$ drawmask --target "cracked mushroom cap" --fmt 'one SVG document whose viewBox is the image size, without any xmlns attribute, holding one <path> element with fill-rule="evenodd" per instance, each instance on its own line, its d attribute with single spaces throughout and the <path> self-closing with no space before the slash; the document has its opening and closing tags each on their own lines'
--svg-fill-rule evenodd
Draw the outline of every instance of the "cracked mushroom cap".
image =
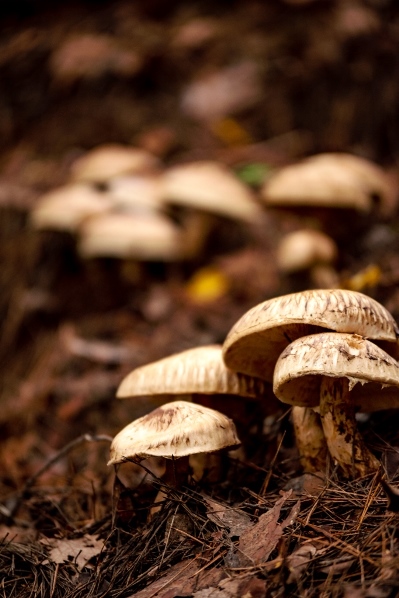
<svg viewBox="0 0 399 598">
<path fill-rule="evenodd" d="M 167 357 L 152 363 L 147 364 L 137 368 L 127 375 L 119 386 L 117 393 L 117 398 L 125 398 L 137 396 L 204 394 L 228 394 L 251 398 L 272 396 L 270 385 L 262 380 L 233 372 L 225 366 L 220 345 L 210 345 L 193 348 Z"/>
<path fill-rule="evenodd" d="M 282 353 L 276 363 L 273 386 L 275 395 L 284 403 L 306 407 L 315 407 L 319 405 L 320 388 L 323 377 L 328 376 L 334 378 L 347 378 L 349 382 L 350 395 L 356 407 L 361 411 L 368 412 L 399 407 L 399 363 L 379 347 L 373 343 L 356 334 L 347 334 L 327 332 L 300 338 L 291 343 Z"/>
<path fill-rule="evenodd" d="M 144 172 L 152 170 L 158 166 L 158 162 L 157 158 L 145 150 L 138 148 L 114 144 L 100 145 L 76 160 L 72 166 L 71 173 L 71 179 L 74 181 L 82 181 L 96 183 L 103 183 L 116 176 L 131 173 Z"/>
<path fill-rule="evenodd" d="M 282 352 L 291 342 L 300 337 L 327 330 L 348 333 L 354 333 L 377 341 L 389 352 L 395 352 L 399 333 L 398 326 L 389 312 L 375 300 L 361 293 L 338 289 L 318 289 L 304 291 L 274 298 L 255 306 L 243 315 L 230 331 L 223 345 L 223 355 L 226 366 L 232 370 L 271 381 L 273 377 L 273 370 L 277 359 Z"/>
<path fill-rule="evenodd" d="M 218 411 L 195 404 L 182 401 L 175 401 L 164 405 L 144 416 L 132 422 L 116 435 L 111 445 L 110 458 L 108 465 L 122 463 L 128 459 L 137 460 L 153 456 L 163 457 L 169 459 L 183 457 L 199 453 L 207 453 L 241 445 L 233 421 Z"/>
<path fill-rule="evenodd" d="M 162 178 L 162 186 L 165 202 L 187 207 L 243 221 L 254 222 L 260 217 L 262 211 L 256 203 L 249 189 L 225 167 L 218 163 L 209 161 L 202 161 L 171 167 Z"/>
<path fill-rule="evenodd" d="M 390 187 L 384 171 L 375 164 L 369 161 L 354 155 L 342 153 L 323 153 L 308 158 L 298 163 L 283 168 L 268 179 L 262 191 L 262 196 L 268 206 L 289 208 L 298 207 L 317 207 L 350 209 L 368 213 L 372 209 L 375 196 L 385 201 L 391 194 Z"/>
</svg>

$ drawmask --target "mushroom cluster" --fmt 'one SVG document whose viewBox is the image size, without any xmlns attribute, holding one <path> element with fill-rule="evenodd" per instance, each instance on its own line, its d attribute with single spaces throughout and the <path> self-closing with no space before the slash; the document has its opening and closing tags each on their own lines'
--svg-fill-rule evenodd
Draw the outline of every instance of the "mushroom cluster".
<svg viewBox="0 0 399 598">
<path fill-rule="evenodd" d="M 118 389 L 117 396 L 123 398 L 150 396 L 173 401 L 181 408 L 185 404 L 207 409 L 215 407 L 239 427 L 242 407 L 248 401 L 264 404 L 263 415 L 278 410 L 278 400 L 293 406 L 292 419 L 302 465 L 307 472 L 325 470 L 328 453 L 336 463 L 345 477 L 359 477 L 375 471 L 379 465 L 377 458 L 368 448 L 357 428 L 355 416 L 356 409 L 366 412 L 399 407 L 399 365 L 397 361 L 399 328 L 390 313 L 374 299 L 356 291 L 336 289 L 316 289 L 282 296 L 265 301 L 246 312 L 230 331 L 223 345 L 196 347 L 137 368 L 127 375 Z M 153 452 L 170 441 L 164 440 L 162 426 L 158 430 L 157 442 L 151 439 L 151 451 L 136 446 L 139 436 L 134 439 L 132 433 L 138 424 L 132 423 L 115 438 L 111 451 L 111 463 L 120 463 L 127 459 L 160 454 L 167 458 L 181 456 L 176 441 L 172 452 Z M 182 428 L 176 436 L 189 445 Z M 208 453 L 219 449 L 216 445 L 198 452 Z M 189 433 L 195 432 L 195 416 Z M 167 403 L 160 409 L 170 413 Z M 124 442 L 128 438 L 132 440 L 133 446 Z M 167 467 L 167 480 L 172 475 Z"/>
<path fill-rule="evenodd" d="M 164 170 L 158 158 L 143 149 L 116 145 L 100 146 L 84 155 L 72 165 L 70 181 L 67 185 L 51 191 L 40 198 L 31 215 L 32 225 L 38 229 L 65 231 L 77 237 L 79 255 L 85 259 L 107 257 L 145 261 L 178 261 L 190 259 L 199 253 L 217 217 L 248 223 L 257 221 L 262 211 L 255 201 L 249 188 L 225 167 L 216 162 L 195 162 L 177 166 Z M 169 215 L 175 209 L 179 210 L 179 223 Z"/>
<path fill-rule="evenodd" d="M 221 345 L 209 345 L 193 348 L 136 368 L 123 379 L 117 391 L 117 397 L 121 399 L 139 397 L 156 397 L 166 402 L 160 410 L 156 410 L 145 418 L 134 422 L 117 435 L 111 447 L 111 463 L 121 463 L 125 460 L 157 456 L 175 460 L 190 446 L 185 434 L 190 435 L 190 443 L 199 434 L 206 436 L 207 444 L 201 444 L 201 450 L 197 450 L 199 444 L 195 443 L 187 456 L 184 464 L 179 463 L 179 470 L 183 469 L 187 478 L 189 454 L 193 476 L 197 481 L 203 477 L 206 471 L 208 480 L 219 479 L 222 462 L 214 453 L 224 447 L 219 440 L 219 432 L 216 436 L 213 429 L 209 424 L 205 433 L 200 414 L 214 415 L 209 422 L 219 420 L 225 422 L 225 433 L 232 434 L 231 429 L 237 424 L 240 437 L 244 437 L 249 426 L 262 421 L 261 415 L 268 411 L 275 411 L 278 407 L 278 402 L 274 396 L 271 384 L 260 379 L 231 371 L 224 365 Z M 142 431 L 143 422 L 151 421 L 154 426 L 157 413 L 165 425 L 158 424 L 157 433 L 159 444 L 155 453 L 151 434 L 146 449 L 138 447 L 137 441 L 142 437 L 134 432 L 138 427 Z M 168 482 L 177 475 L 176 464 L 167 463 L 164 481 Z M 182 414 L 183 405 L 190 414 L 184 424 L 177 418 L 176 413 Z M 174 414 L 167 425 L 165 413 Z M 173 444 L 168 444 L 171 433 L 175 434 Z M 225 446 L 233 447 L 238 444 L 225 441 Z M 179 407 L 175 414 L 174 405 Z M 209 456 L 200 458 L 199 454 Z M 180 426 L 180 433 L 175 432 Z"/>
<path fill-rule="evenodd" d="M 355 408 L 367 411 L 399 406 L 399 365 L 395 358 L 397 351 L 398 326 L 387 310 L 372 298 L 354 291 L 330 289 L 304 291 L 269 300 L 249 310 L 234 326 L 226 338 L 223 349 L 225 363 L 231 369 L 272 382 L 275 395 L 283 402 L 294 405 L 294 423 L 299 450 L 306 469 L 322 469 L 325 456 L 322 439 L 324 434 L 329 453 L 347 477 L 361 476 L 376 470 L 379 462 L 366 446 L 356 427 Z M 317 426 L 317 416 L 308 409 L 317 409 L 320 414 L 322 430 Z"/>
</svg>

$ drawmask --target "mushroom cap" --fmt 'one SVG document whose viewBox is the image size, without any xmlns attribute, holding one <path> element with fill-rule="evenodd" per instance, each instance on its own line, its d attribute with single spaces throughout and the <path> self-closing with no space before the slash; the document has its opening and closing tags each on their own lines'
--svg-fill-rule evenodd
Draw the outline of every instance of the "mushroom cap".
<svg viewBox="0 0 399 598">
<path fill-rule="evenodd" d="M 287 345 L 297 338 L 326 330 L 358 334 L 377 341 L 387 341 L 383 348 L 389 350 L 390 342 L 394 352 L 399 331 L 397 324 L 389 312 L 375 300 L 359 292 L 337 289 L 317 289 L 304 291 L 274 298 L 255 306 L 243 315 L 230 331 L 223 345 L 223 355 L 227 368 L 271 381 L 276 360 Z"/>
<path fill-rule="evenodd" d="M 110 209 L 111 202 L 107 195 L 85 184 L 72 184 L 57 188 L 41 196 L 31 214 L 31 222 L 34 227 L 40 229 L 51 229 L 75 232 L 83 220 L 90 216 L 103 213 Z"/>
<path fill-rule="evenodd" d="M 76 160 L 72 166 L 71 173 L 71 177 L 73 181 L 81 181 L 101 183 L 108 181 L 112 177 L 128 173 L 149 171 L 157 167 L 158 163 L 157 158 L 145 150 L 138 148 L 114 144 L 100 145 Z"/>
<path fill-rule="evenodd" d="M 319 405 L 320 387 L 323 376 L 349 379 L 350 395 L 356 407 L 366 412 L 399 407 L 399 363 L 378 346 L 358 335 L 329 332 L 325 332 L 300 338 L 291 343 L 282 353 L 278 359 L 275 367 L 273 388 L 276 396 L 285 403 L 307 407 L 315 407 Z"/>
<path fill-rule="evenodd" d="M 206 453 L 240 445 L 233 421 L 226 416 L 212 409 L 196 404 L 183 401 L 175 401 L 164 405 L 144 416 L 132 422 L 116 435 L 111 445 L 109 465 L 121 463 L 129 459 L 141 459 L 152 456 L 157 456 L 167 458 L 178 458 L 199 453 Z"/>
<path fill-rule="evenodd" d="M 331 264 L 336 260 L 338 253 L 338 249 L 336 244 L 331 237 L 320 231 L 309 229 L 300 229 L 284 236 L 278 245 L 276 257 L 278 266 L 281 271 L 288 273 L 307 269 L 319 263 Z"/>
<path fill-rule="evenodd" d="M 367 212 L 371 210 L 374 196 L 384 199 L 390 195 L 389 184 L 386 176 L 381 168 L 369 161 L 354 155 L 342 153 L 325 153 L 313 156 L 298 163 L 283 168 L 268 179 L 262 191 L 262 195 L 267 205 L 283 207 L 312 206 L 317 207 L 354 209 L 358 211 Z"/>
<path fill-rule="evenodd" d="M 226 168 L 219 163 L 208 161 L 202 161 L 171 167 L 162 177 L 163 194 L 166 202 L 201 210 L 235 219 L 253 222 L 260 217 L 261 210 L 254 200 L 252 194 L 248 188 Z"/>
<path fill-rule="evenodd" d="M 117 212 L 110 212 L 87 219 L 80 228 L 80 241 L 78 247 L 79 252 L 83 258 L 103 257 L 130 258 L 143 260 L 172 261 L 184 257 L 181 239 L 181 233 L 179 228 L 163 215 L 154 212 L 137 214 Z"/>
<path fill-rule="evenodd" d="M 112 178 L 108 183 L 107 191 L 115 206 L 126 208 L 134 212 L 140 212 L 159 211 L 163 208 L 163 204 L 160 181 L 160 177 L 155 174 L 132 174 L 128 175 L 123 175 Z"/>
<path fill-rule="evenodd" d="M 127 375 L 118 388 L 117 397 L 122 398 L 137 396 L 164 395 L 208 394 L 228 394 L 251 398 L 265 397 L 272 396 L 271 386 L 262 380 L 233 372 L 225 366 L 222 356 L 222 349 L 220 345 L 209 345 L 193 348 L 167 357 L 152 363 L 147 364 L 137 368 Z"/>
</svg>

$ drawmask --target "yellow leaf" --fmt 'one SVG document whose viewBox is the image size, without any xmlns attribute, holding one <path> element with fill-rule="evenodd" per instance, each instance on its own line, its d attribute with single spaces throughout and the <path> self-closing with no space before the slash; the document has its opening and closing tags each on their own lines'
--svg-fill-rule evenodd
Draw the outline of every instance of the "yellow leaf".
<svg viewBox="0 0 399 598">
<path fill-rule="evenodd" d="M 229 281 L 225 274 L 215 267 L 210 266 L 199 269 L 188 282 L 185 289 L 188 296 L 193 301 L 202 303 L 215 301 L 227 293 L 230 285 Z"/>
</svg>

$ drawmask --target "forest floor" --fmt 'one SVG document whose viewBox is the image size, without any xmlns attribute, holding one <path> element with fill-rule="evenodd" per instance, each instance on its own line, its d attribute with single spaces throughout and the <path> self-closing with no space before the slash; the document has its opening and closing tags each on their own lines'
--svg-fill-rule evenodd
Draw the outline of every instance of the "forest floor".
<svg viewBox="0 0 399 598">
<path fill-rule="evenodd" d="M 399 595 L 399 537 L 395 498 L 384 491 L 384 479 L 394 486 L 398 477 L 399 415 L 394 409 L 364 417 L 359 424 L 367 443 L 381 459 L 381 471 L 360 480 L 345 482 L 332 464 L 321 475 L 303 475 L 287 406 L 268 414 L 256 436 L 251 431 L 244 461 L 231 458 L 217 482 L 210 478 L 169 493 L 164 508 L 151 519 L 148 515 L 161 481 L 146 476 L 135 488 L 128 488 L 135 469 L 122 482 L 108 464 L 110 440 L 126 424 L 159 405 L 156 399 L 115 400 L 116 390 L 123 377 L 137 366 L 198 345 L 222 343 L 237 318 L 260 301 L 313 286 L 309 274 L 285 274 L 276 263 L 276 245 L 287 232 L 304 226 L 325 227 L 339 248 L 335 267 L 341 286 L 362 291 L 380 301 L 399 322 L 399 220 L 397 208 L 397 169 L 399 161 L 399 10 L 392 1 L 361 1 L 178 2 L 116 0 L 112 2 L 61 2 L 56 10 L 46 2 L 5 3 L 1 9 L 0 70 L 0 311 L 3 323 L 0 339 L 1 396 L 0 423 L 0 595 L 8 598 L 153 597 L 193 596 L 197 598 L 302 597 L 387 598 Z M 261 221 L 249 224 L 214 215 L 211 232 L 194 259 L 177 262 L 125 263 L 114 258 L 85 260 L 79 255 L 74 234 L 35 230 L 30 217 L 42 194 L 68 182 L 73 162 L 92 148 L 113 142 L 151 151 L 163 168 L 204 159 L 224 164 L 246 184 L 263 211 Z M 278 168 L 314 153 L 351 152 L 382 165 L 393 191 L 389 203 L 376 202 L 371 213 L 331 216 L 326 225 L 317 215 L 274 212 L 263 206 L 259 191 L 266 177 Z"/>
</svg>

